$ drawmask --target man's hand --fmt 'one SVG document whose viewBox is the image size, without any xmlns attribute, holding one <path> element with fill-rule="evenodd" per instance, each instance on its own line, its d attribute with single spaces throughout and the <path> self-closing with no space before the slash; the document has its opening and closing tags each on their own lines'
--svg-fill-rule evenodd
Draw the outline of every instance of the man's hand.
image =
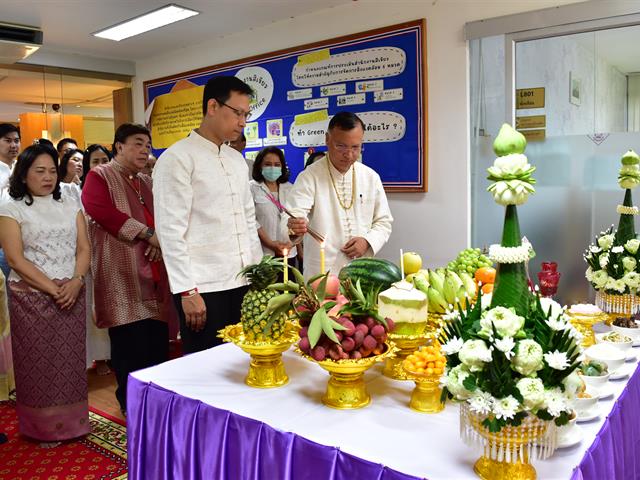
<svg viewBox="0 0 640 480">
<path fill-rule="evenodd" d="M 293 232 L 294 236 L 299 236 L 305 234 L 307 231 L 308 221 L 303 218 L 289 218 L 287 224 L 290 231 L 289 233 Z"/>
<path fill-rule="evenodd" d="M 353 237 L 340 249 L 345 255 L 351 259 L 362 257 L 370 247 L 369 243 L 365 238 L 361 237 Z"/>
<path fill-rule="evenodd" d="M 151 245 L 148 245 L 145 251 L 145 256 L 152 262 L 161 260 L 162 256 L 160 248 L 155 247 Z"/>
<path fill-rule="evenodd" d="M 150 238 L 146 240 L 149 245 L 151 245 L 151 246 L 159 249 L 160 247 L 159 241 L 157 236 L 155 232 Z"/>
<path fill-rule="evenodd" d="M 275 255 L 280 257 L 284 256 L 284 251 L 286 248 L 289 252 L 293 246 L 291 242 L 281 242 L 275 241 L 272 247 L 272 250 L 274 250 Z"/>
<path fill-rule="evenodd" d="M 185 315 L 185 321 L 187 326 L 191 329 L 196 332 L 203 330 L 206 322 L 206 306 L 200 294 L 196 293 L 195 295 L 181 298 L 182 308 Z"/>
</svg>

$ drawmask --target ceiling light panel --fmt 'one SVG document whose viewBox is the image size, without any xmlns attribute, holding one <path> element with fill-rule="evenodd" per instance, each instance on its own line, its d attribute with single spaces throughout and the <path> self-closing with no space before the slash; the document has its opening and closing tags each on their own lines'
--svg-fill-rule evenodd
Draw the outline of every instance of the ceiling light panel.
<svg viewBox="0 0 640 480">
<path fill-rule="evenodd" d="M 121 23 L 93 33 L 94 36 L 111 40 L 118 41 L 147 32 L 199 14 L 199 12 L 173 4 L 161 8 L 131 19 Z"/>
</svg>

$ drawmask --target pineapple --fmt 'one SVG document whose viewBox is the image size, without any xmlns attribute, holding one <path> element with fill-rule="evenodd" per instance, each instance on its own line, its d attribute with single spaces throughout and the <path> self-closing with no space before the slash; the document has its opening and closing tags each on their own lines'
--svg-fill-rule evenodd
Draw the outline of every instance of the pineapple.
<svg viewBox="0 0 640 480">
<path fill-rule="evenodd" d="M 243 269 L 240 274 L 245 276 L 250 284 L 249 291 L 245 294 L 241 307 L 241 318 L 245 339 L 250 342 L 267 342 L 276 341 L 283 335 L 288 314 L 283 313 L 273 318 L 263 315 L 270 300 L 279 295 L 279 292 L 266 288 L 276 282 L 279 273 L 285 268 L 282 260 L 266 255 L 258 264 L 250 265 Z"/>
</svg>

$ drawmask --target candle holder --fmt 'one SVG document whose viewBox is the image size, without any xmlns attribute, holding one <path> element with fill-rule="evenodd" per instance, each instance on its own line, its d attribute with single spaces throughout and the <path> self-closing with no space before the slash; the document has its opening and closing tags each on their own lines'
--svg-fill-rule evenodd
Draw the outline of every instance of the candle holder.
<svg viewBox="0 0 640 480">
<path fill-rule="evenodd" d="M 543 271 L 557 272 L 557 262 L 551 261 L 549 262 L 543 262 L 541 263 L 542 271 Z"/>
<path fill-rule="evenodd" d="M 557 292 L 561 273 L 554 271 L 548 270 L 544 270 L 538 273 L 539 285 L 541 295 L 545 297 L 553 297 Z"/>
</svg>

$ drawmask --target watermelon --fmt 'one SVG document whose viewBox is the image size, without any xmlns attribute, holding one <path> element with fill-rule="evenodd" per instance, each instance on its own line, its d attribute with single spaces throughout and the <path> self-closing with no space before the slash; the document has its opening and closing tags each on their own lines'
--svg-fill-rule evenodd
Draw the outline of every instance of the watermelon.
<svg viewBox="0 0 640 480">
<path fill-rule="evenodd" d="M 340 270 L 338 278 L 342 281 L 348 278 L 355 282 L 359 279 L 363 290 L 377 288 L 381 291 L 388 289 L 393 283 L 402 280 L 401 272 L 399 267 L 393 263 L 387 260 L 376 258 L 358 258 L 351 261 Z"/>
</svg>

